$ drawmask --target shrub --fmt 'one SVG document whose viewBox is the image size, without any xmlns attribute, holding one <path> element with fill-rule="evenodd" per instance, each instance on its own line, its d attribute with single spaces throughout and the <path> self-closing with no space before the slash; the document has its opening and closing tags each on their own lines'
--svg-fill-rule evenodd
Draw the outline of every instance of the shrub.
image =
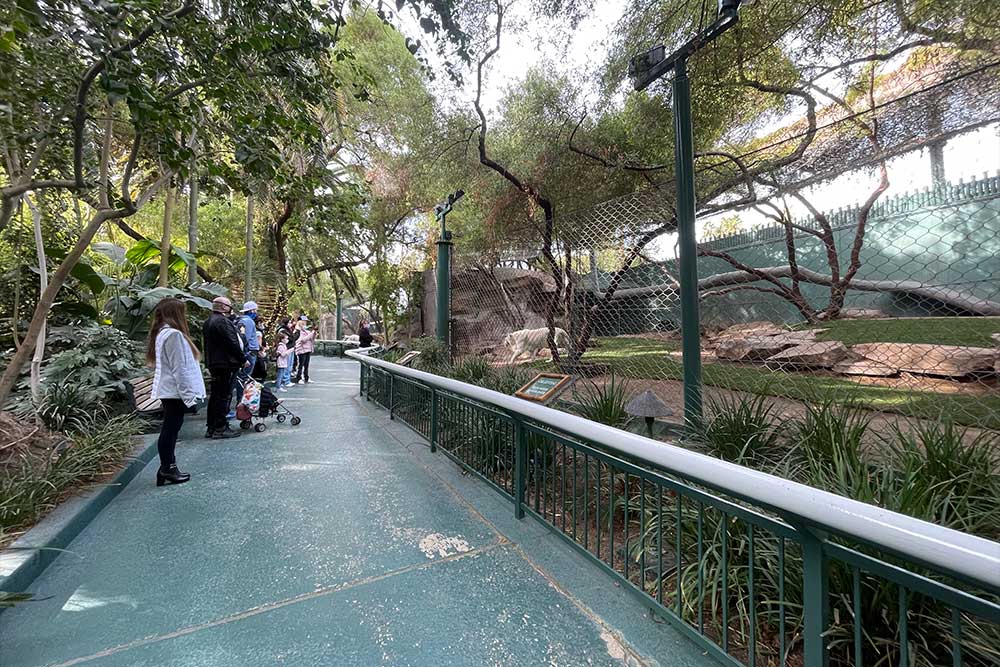
<svg viewBox="0 0 1000 667">
<path fill-rule="evenodd" d="M 990 432 L 974 434 L 949 422 L 921 422 L 906 428 L 895 427 L 893 436 L 887 447 L 887 463 L 895 472 L 897 489 L 888 507 L 916 517 L 997 541 L 1000 536 L 1000 486 L 1000 437 Z"/>
<path fill-rule="evenodd" d="M 736 396 L 729 398 L 710 398 L 708 404 L 710 415 L 692 435 L 690 440 L 694 447 L 710 455 L 738 464 L 760 467 L 780 459 L 788 452 L 781 420 L 766 396 Z"/>
<path fill-rule="evenodd" d="M 71 377 L 63 380 L 43 385 L 41 398 L 38 404 L 33 407 L 35 413 L 45 426 L 52 431 L 65 431 L 69 425 L 78 423 L 96 410 L 100 399 L 100 393 L 92 388 L 75 381 Z M 26 418 L 31 414 L 30 403 L 18 410 L 22 417 Z"/>
<path fill-rule="evenodd" d="M 578 415 L 593 421 L 615 427 L 624 428 L 632 418 L 624 409 L 630 398 L 627 382 L 618 380 L 613 373 L 609 381 L 603 384 L 592 383 L 585 386 L 584 391 L 577 394 L 577 404 L 573 409 Z"/>
<path fill-rule="evenodd" d="M 468 357 L 455 364 L 451 367 L 450 376 L 454 379 L 463 382 L 480 386 L 490 386 L 494 372 L 488 361 L 481 357 Z"/>
<path fill-rule="evenodd" d="M 54 449 L 41 452 L 21 451 L 17 463 L 8 461 L 4 470 L 0 470 L 0 532 L 30 523 L 56 504 L 65 491 L 81 483 L 86 482 L 106 472 L 128 454 L 134 445 L 133 437 L 143 431 L 143 420 L 132 414 L 112 416 L 105 410 L 95 410 L 90 414 L 72 417 L 64 422 L 70 438 Z"/>
<path fill-rule="evenodd" d="M 435 338 L 423 337 L 413 341 L 413 349 L 421 352 L 414 361 L 414 367 L 425 372 L 447 375 L 446 371 L 450 366 L 450 355 L 447 346 Z"/>
<path fill-rule="evenodd" d="M 125 381 L 136 375 L 142 367 L 143 344 L 130 339 L 125 333 L 115 327 L 91 324 L 84 326 L 68 326 L 55 329 L 49 339 L 54 344 L 69 347 L 52 355 L 43 367 L 42 377 L 43 383 L 54 384 L 70 381 L 88 387 L 101 399 L 125 396 Z"/>
<path fill-rule="evenodd" d="M 816 404 L 807 404 L 805 416 L 794 423 L 791 429 L 793 439 L 814 470 L 845 465 L 852 469 L 863 468 L 862 459 L 865 442 L 869 437 L 868 425 L 869 415 L 854 404 L 839 404 L 830 399 Z"/>
<path fill-rule="evenodd" d="M 490 383 L 487 388 L 492 389 L 501 393 L 510 395 L 530 381 L 535 375 L 534 371 L 518 366 L 509 366 L 498 369 L 496 368 L 489 379 Z"/>
</svg>

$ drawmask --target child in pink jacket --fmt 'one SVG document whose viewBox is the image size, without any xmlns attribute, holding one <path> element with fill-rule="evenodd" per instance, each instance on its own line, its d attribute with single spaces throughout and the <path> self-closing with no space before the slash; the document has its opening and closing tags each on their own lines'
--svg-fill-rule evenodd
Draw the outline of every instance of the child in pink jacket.
<svg viewBox="0 0 1000 667">
<path fill-rule="evenodd" d="M 304 315 L 296 325 L 300 330 L 300 334 L 295 344 L 295 353 L 298 360 L 298 371 L 292 384 L 297 384 L 304 379 L 304 383 L 309 383 L 309 364 L 312 352 L 314 351 L 316 332 L 310 328 L 308 319 Z"/>
<path fill-rule="evenodd" d="M 290 364 L 292 351 L 288 346 L 288 336 L 282 332 L 277 348 L 277 371 L 276 390 L 284 392 L 288 390 L 286 388 L 290 383 L 291 371 Z"/>
</svg>

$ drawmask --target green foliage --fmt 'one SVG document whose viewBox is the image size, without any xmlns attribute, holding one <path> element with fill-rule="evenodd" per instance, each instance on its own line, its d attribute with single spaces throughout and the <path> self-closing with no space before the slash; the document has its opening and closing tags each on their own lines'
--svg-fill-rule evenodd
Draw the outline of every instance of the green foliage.
<svg viewBox="0 0 1000 667">
<path fill-rule="evenodd" d="M 55 346 L 70 346 L 52 355 L 43 367 L 41 377 L 45 385 L 69 384 L 81 387 L 101 401 L 125 396 L 125 382 L 138 373 L 142 363 L 143 346 L 132 340 L 122 331 L 114 327 L 90 323 L 82 326 L 70 326 L 53 329 L 49 339 Z"/>
<path fill-rule="evenodd" d="M 86 418 L 98 407 L 98 393 L 85 385 L 70 379 L 65 379 L 45 384 L 38 404 L 34 406 L 34 412 L 47 429 L 59 432 L 66 430 L 68 424 L 72 424 Z M 32 411 L 22 409 L 20 411 L 22 418 L 29 419 Z"/>
<path fill-rule="evenodd" d="M 531 380 L 535 374 L 534 370 L 517 366 L 505 366 L 494 370 L 489 378 L 489 384 L 484 386 L 504 394 L 511 395 Z"/>
<path fill-rule="evenodd" d="M 736 463 L 754 466 L 766 461 L 774 461 L 783 457 L 788 450 L 783 441 L 782 421 L 776 413 L 772 402 L 763 396 L 734 396 L 728 397 L 711 396 L 707 403 L 708 413 L 702 425 L 690 438 L 691 444 L 708 454 Z"/>
<path fill-rule="evenodd" d="M 493 369 L 490 364 L 485 358 L 472 356 L 464 359 L 453 365 L 449 374 L 451 378 L 463 382 L 480 386 L 485 386 L 484 383 L 489 381 L 493 374 Z"/>
<path fill-rule="evenodd" d="M 580 416 L 596 422 L 623 429 L 631 421 L 631 416 L 626 412 L 625 407 L 631 397 L 627 381 L 619 380 L 613 373 L 609 381 L 603 384 L 589 383 L 582 392 L 578 392 L 575 396 L 578 402 L 572 409 Z"/>
<path fill-rule="evenodd" d="M 18 452 L 16 461 L 8 460 L 0 471 L 0 533 L 34 522 L 40 515 L 54 507 L 66 491 L 109 471 L 135 447 L 134 437 L 144 430 L 144 422 L 135 415 L 112 415 L 98 408 L 86 415 L 73 417 L 65 423 L 71 442 L 64 441 L 51 451 L 36 452 L 29 450 Z"/>
<path fill-rule="evenodd" d="M 413 364 L 416 369 L 437 374 L 446 375 L 450 366 L 450 354 L 447 346 L 436 338 L 428 337 L 423 337 L 414 341 L 412 346 L 414 350 L 420 351 L 420 355 L 416 357 Z"/>
</svg>

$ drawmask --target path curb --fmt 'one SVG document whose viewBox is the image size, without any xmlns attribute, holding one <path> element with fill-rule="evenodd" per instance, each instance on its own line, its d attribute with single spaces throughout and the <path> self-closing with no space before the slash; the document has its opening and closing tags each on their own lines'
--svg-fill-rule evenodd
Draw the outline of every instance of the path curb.
<svg viewBox="0 0 1000 667">
<path fill-rule="evenodd" d="M 62 503 L 25 534 L 0 553 L 0 590 L 11 592 L 23 592 L 87 526 L 156 455 L 156 437 L 146 436 L 133 452 L 130 461 L 111 480 L 92 490 L 73 496 Z"/>
</svg>

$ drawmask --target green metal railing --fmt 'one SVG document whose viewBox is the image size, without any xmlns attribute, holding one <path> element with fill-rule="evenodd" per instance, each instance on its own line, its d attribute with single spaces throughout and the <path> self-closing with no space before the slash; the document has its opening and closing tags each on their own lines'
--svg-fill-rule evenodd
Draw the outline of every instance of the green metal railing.
<svg viewBox="0 0 1000 667">
<path fill-rule="evenodd" d="M 361 393 L 430 441 L 432 450 L 438 449 L 512 500 L 517 518 L 529 515 L 537 519 L 655 609 L 722 664 L 823 667 L 827 665 L 1000 665 L 1000 544 L 867 505 L 477 387 L 348 352 L 361 362 Z"/>
</svg>

